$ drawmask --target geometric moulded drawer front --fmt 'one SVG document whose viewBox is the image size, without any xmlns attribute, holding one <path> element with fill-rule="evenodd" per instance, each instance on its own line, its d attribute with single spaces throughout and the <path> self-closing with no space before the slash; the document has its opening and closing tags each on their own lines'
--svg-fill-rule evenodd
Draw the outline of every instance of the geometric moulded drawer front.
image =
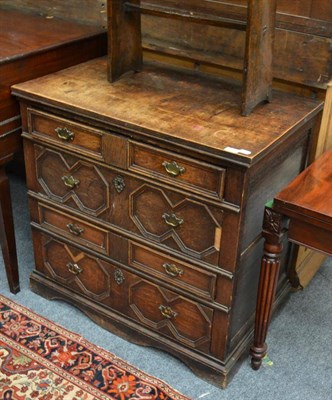
<svg viewBox="0 0 332 400">
<path fill-rule="evenodd" d="M 162 288 L 158 285 L 156 285 L 142 279 L 130 288 L 129 297 L 129 301 L 133 316 L 143 324 L 158 332 L 175 339 L 188 347 L 199 349 L 208 352 L 210 341 L 213 310 L 198 303 L 185 298 L 171 291 Z"/>
<path fill-rule="evenodd" d="M 214 264 L 218 264 L 218 258 L 221 240 L 223 214 L 222 210 L 206 204 L 190 199 L 185 196 L 179 196 L 175 199 L 171 198 L 172 192 L 146 184 L 130 194 L 130 206 L 131 218 L 143 236 L 181 251 L 191 256 L 208 262 Z"/>
<path fill-rule="evenodd" d="M 71 289 L 82 293 L 96 300 L 103 300 L 110 296 L 110 279 L 109 272 L 99 260 L 94 257 L 89 256 L 80 250 L 52 238 L 49 238 L 44 241 L 43 251 L 44 255 L 43 273 L 50 276 Z"/>
<path fill-rule="evenodd" d="M 65 204 L 73 204 L 84 212 L 97 216 L 108 208 L 109 203 L 108 194 L 108 185 L 98 168 L 86 162 L 50 149 L 46 149 L 39 146 L 34 146 L 39 153 L 37 160 L 37 178 L 39 183 L 47 195 L 55 200 Z"/>
</svg>

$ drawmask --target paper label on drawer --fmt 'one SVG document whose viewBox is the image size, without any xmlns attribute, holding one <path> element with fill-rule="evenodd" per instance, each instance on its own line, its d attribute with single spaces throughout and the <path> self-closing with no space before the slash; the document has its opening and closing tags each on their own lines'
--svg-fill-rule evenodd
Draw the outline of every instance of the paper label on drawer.
<svg viewBox="0 0 332 400">
<path fill-rule="evenodd" d="M 225 147 L 224 150 L 231 153 L 236 154 L 250 155 L 252 152 L 248 150 L 244 149 L 239 149 L 231 147 Z"/>
</svg>

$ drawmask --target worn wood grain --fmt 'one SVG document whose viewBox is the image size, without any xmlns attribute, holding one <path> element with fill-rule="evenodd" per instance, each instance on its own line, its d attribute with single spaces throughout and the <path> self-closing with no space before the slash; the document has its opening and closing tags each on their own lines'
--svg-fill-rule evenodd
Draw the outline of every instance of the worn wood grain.
<svg viewBox="0 0 332 400">
<path fill-rule="evenodd" d="M 238 118 L 240 107 L 239 88 L 221 79 L 154 64 L 148 65 L 138 74 L 128 76 L 111 85 L 107 80 L 107 60 L 102 58 L 30 82 L 14 86 L 13 91 L 18 95 L 28 90 L 31 97 L 40 98 L 45 97 L 53 105 L 61 104 L 63 97 L 66 97 L 67 107 L 72 110 L 97 115 L 99 119 L 111 122 L 116 118 L 116 126 L 121 129 L 143 132 L 156 137 L 160 131 L 163 137 L 173 138 L 176 142 L 200 148 L 246 164 L 254 162 L 265 154 L 267 147 L 271 152 L 273 143 L 291 131 L 293 125 L 320 111 L 322 107 L 322 102 L 276 92 L 273 103 L 261 106 L 247 118 Z M 240 150 L 244 147 L 249 153 L 227 151 L 227 146 Z M 259 133 L 256 126 L 260 126 Z"/>
<path fill-rule="evenodd" d="M 15 0 L 14 2 L 10 0 L 1 0 L 1 7 L 4 7 L 21 11 L 26 11 L 34 14 L 43 16 L 44 17 L 53 18 L 57 17 L 86 24 L 96 25 L 102 28 L 106 28 L 106 8 L 107 0 L 72 0 L 69 2 L 65 2 L 62 0 L 52 0 L 51 2 L 48 0 Z"/>
<path fill-rule="evenodd" d="M 273 48 L 275 32 L 276 1 L 269 1 L 268 3 L 263 0 L 250 0 L 248 3 L 248 11 L 244 65 L 244 73 L 241 111 L 242 115 L 248 115 L 254 108 L 258 104 L 263 102 L 271 101 L 273 73 L 272 69 L 273 61 Z"/>
<path fill-rule="evenodd" d="M 141 19 L 139 14 L 137 13 L 128 12 L 125 7 L 126 0 L 120 0 L 118 1 L 109 1 L 107 6 L 108 14 L 108 79 L 110 82 L 114 82 L 124 74 L 131 71 L 139 71 L 142 67 L 142 62 L 141 25 Z M 132 4 L 140 5 L 140 0 L 132 0 Z"/>
</svg>

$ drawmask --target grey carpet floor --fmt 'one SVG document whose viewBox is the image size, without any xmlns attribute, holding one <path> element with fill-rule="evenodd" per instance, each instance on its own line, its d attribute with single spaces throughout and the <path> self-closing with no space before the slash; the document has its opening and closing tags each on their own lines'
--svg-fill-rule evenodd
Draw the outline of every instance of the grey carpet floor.
<svg viewBox="0 0 332 400">
<path fill-rule="evenodd" d="M 12 200 L 14 204 L 15 224 L 20 272 L 21 290 L 16 296 L 9 293 L 2 260 L 0 255 L 0 293 L 65 327 L 80 334 L 90 341 L 108 350 L 144 371 L 161 379 L 192 399 L 215 400 L 269 399 L 274 400 L 328 400 L 332 398 L 332 260 L 328 259 L 308 287 L 304 291 L 291 294 L 281 312 L 276 315 L 271 325 L 268 339 L 269 347 L 269 357 L 273 362 L 273 366 L 266 366 L 257 372 L 251 370 L 248 358 L 243 361 L 238 371 L 226 390 L 221 390 L 199 379 L 180 361 L 164 352 L 151 348 L 143 347 L 132 344 L 100 328 L 81 312 L 73 307 L 60 301 L 49 301 L 31 292 L 29 288 L 29 275 L 34 267 L 34 263 L 27 207 L 26 187 L 23 179 L 13 175 L 11 179 Z"/>
</svg>

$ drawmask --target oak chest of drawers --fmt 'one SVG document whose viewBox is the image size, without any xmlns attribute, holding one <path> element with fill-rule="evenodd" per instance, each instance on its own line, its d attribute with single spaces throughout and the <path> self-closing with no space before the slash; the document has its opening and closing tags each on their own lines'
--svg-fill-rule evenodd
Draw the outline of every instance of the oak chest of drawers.
<svg viewBox="0 0 332 400">
<path fill-rule="evenodd" d="M 130 75 L 112 85 L 106 80 L 106 59 L 97 59 L 43 78 L 14 86 L 13 92 L 20 100 L 36 267 L 31 276 L 31 288 L 45 297 L 65 299 L 83 310 L 97 322 L 128 339 L 167 350 L 184 361 L 202 378 L 224 387 L 234 371 L 236 362 L 247 350 L 251 341 L 262 246 L 260 234 L 264 204 L 306 165 L 309 149 L 315 136 L 322 106 L 320 102 L 279 93 L 275 94 L 273 103 L 261 106 L 247 118 L 239 116 L 239 98 L 236 87 L 217 79 L 151 64 L 138 74 Z M 286 248 L 277 297 L 282 298 L 288 289 L 286 274 L 288 256 Z"/>
</svg>

